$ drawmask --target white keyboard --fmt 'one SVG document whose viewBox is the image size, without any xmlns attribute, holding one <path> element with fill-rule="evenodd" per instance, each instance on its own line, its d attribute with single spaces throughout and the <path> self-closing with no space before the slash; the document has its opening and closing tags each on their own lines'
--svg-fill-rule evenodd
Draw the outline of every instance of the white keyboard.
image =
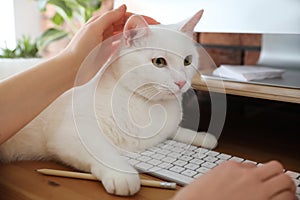
<svg viewBox="0 0 300 200">
<path fill-rule="evenodd" d="M 254 163 L 259 166 L 262 163 L 259 163 L 234 156 L 199 147 L 194 146 L 172 140 L 168 140 L 164 142 L 146 150 L 146 151 L 139 153 L 130 153 L 125 156 L 130 164 L 140 171 L 164 179 L 168 181 L 173 181 L 180 185 L 187 185 L 196 178 L 204 174 L 211 169 L 215 167 L 219 164 L 227 160 L 234 160 L 240 162 L 249 162 Z M 292 171 L 286 171 L 286 173 L 292 177 L 295 182 L 297 186 L 297 193 L 299 199 L 300 197 L 300 173 Z"/>
</svg>

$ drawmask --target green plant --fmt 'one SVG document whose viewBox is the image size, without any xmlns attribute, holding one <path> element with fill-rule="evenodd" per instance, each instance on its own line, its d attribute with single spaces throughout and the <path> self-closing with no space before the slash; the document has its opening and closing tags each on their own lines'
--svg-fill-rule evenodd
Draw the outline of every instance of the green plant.
<svg viewBox="0 0 300 200">
<path fill-rule="evenodd" d="M 99 10 L 101 5 L 101 0 L 35 0 L 38 4 L 39 9 L 43 12 L 47 10 L 47 5 L 51 5 L 55 9 L 55 13 L 52 17 L 51 20 L 54 26 L 43 33 L 37 40 L 37 46 L 39 50 L 43 49 L 49 44 L 54 41 L 67 37 L 72 38 L 78 29 L 91 17 L 95 11 Z"/>
<path fill-rule="evenodd" d="M 1 53 L 0 58 L 33 58 L 40 57 L 38 53 L 39 51 L 37 47 L 37 40 L 31 41 L 31 38 L 28 36 L 24 36 L 20 39 L 18 39 L 16 47 L 13 49 L 11 49 L 7 47 L 1 49 L 2 51 L 2 55 Z"/>
</svg>

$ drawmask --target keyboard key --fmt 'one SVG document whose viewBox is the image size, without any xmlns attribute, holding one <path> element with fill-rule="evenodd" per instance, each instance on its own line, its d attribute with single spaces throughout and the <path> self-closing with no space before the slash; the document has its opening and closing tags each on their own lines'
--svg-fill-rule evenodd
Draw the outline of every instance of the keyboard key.
<svg viewBox="0 0 300 200">
<path fill-rule="evenodd" d="M 173 152 L 168 155 L 169 156 L 174 158 L 178 158 L 182 155 L 181 154 L 177 152 Z"/>
<path fill-rule="evenodd" d="M 210 170 L 210 169 L 205 167 L 201 167 L 196 170 L 196 171 L 204 174 Z"/>
<path fill-rule="evenodd" d="M 199 148 L 195 150 L 194 151 L 198 153 L 204 154 L 206 152 L 210 150 L 203 148 L 199 147 L 201 148 Z"/>
<path fill-rule="evenodd" d="M 220 154 L 221 153 L 219 153 L 215 151 L 208 151 L 205 153 L 204 154 L 215 157 Z"/>
<path fill-rule="evenodd" d="M 190 145 L 187 149 L 191 151 L 195 150 L 199 147 L 193 146 L 195 145 Z"/>
<path fill-rule="evenodd" d="M 200 167 L 199 166 L 199 165 L 194 164 L 192 163 L 188 163 L 188 164 L 184 166 L 186 168 L 191 170 L 195 170 Z"/>
<path fill-rule="evenodd" d="M 207 156 L 206 154 L 201 153 L 197 153 L 192 156 L 199 159 L 201 159 Z"/>
<path fill-rule="evenodd" d="M 162 159 L 161 160 L 168 163 L 172 163 L 177 160 L 175 159 L 177 158 L 170 157 L 165 157 Z"/>
<path fill-rule="evenodd" d="M 258 168 L 259 166 L 263 166 L 265 164 L 261 163 L 259 163 L 257 164 Z"/>
<path fill-rule="evenodd" d="M 174 152 L 181 153 L 185 151 L 185 150 L 179 147 L 174 147 L 170 150 Z"/>
<path fill-rule="evenodd" d="M 193 159 L 193 158 L 189 156 L 184 155 L 179 158 L 179 159 L 184 161 L 188 161 L 187 162 Z"/>
<path fill-rule="evenodd" d="M 185 161 L 179 160 L 175 160 L 177 161 L 173 162 L 173 164 L 179 166 L 183 166 L 187 164 L 187 162 Z"/>
<path fill-rule="evenodd" d="M 190 183 L 195 179 L 181 174 L 164 169 L 161 170 L 156 171 L 155 170 L 154 175 L 156 175 L 162 178 L 167 178 L 168 180 L 177 182 L 177 183 L 182 185 L 186 185 Z"/>
<path fill-rule="evenodd" d="M 212 163 L 218 160 L 218 158 L 212 156 L 208 156 L 202 159 L 209 162 L 213 162 Z"/>
<path fill-rule="evenodd" d="M 158 153 L 156 154 L 154 154 L 150 157 L 152 158 L 156 158 L 154 159 L 160 160 L 166 156 Z"/>
<path fill-rule="evenodd" d="M 191 157 L 192 156 L 196 154 L 194 151 L 187 150 L 183 152 L 183 155 Z"/>
<path fill-rule="evenodd" d="M 152 159 L 146 162 L 153 165 L 158 165 L 162 163 L 162 161 L 156 159 Z"/>
<path fill-rule="evenodd" d="M 233 156 L 223 153 L 220 154 L 216 157 L 223 160 L 228 160 Z"/>
<path fill-rule="evenodd" d="M 168 170 L 179 173 L 185 170 L 183 169 L 185 168 L 178 166 L 174 166 L 172 167 Z"/>
<path fill-rule="evenodd" d="M 206 163 L 201 164 L 201 166 L 206 167 L 211 169 L 217 166 L 217 164 L 209 162 L 204 162 Z"/>
<path fill-rule="evenodd" d="M 233 157 L 228 160 L 232 160 L 237 162 L 241 162 L 245 160 L 244 159 L 239 157 L 233 156 Z"/>
<path fill-rule="evenodd" d="M 169 145 L 164 145 L 160 146 L 160 148 L 166 150 L 170 150 L 174 148 L 174 146 L 167 144 Z"/>
<path fill-rule="evenodd" d="M 144 162 L 146 162 L 152 159 L 151 157 L 145 156 L 140 156 L 142 157 L 138 157 L 137 160 Z"/>
<path fill-rule="evenodd" d="M 162 170 L 162 168 L 155 166 L 151 168 L 147 171 L 152 173 L 159 170 Z"/>
<path fill-rule="evenodd" d="M 174 166 L 172 164 L 163 162 L 164 163 L 162 163 L 157 166 L 165 169 L 168 169 Z"/>
<path fill-rule="evenodd" d="M 202 160 L 196 158 L 194 159 L 193 159 L 189 162 L 191 163 L 199 165 L 205 162 L 206 161 Z"/>
<path fill-rule="evenodd" d="M 183 171 L 181 174 L 191 177 L 195 176 L 195 175 L 198 173 L 192 170 L 186 169 L 188 170 Z"/>
<path fill-rule="evenodd" d="M 167 154 L 171 153 L 171 151 L 166 149 L 162 149 L 164 150 L 160 150 L 159 153 L 163 155 L 169 155 Z"/>
<path fill-rule="evenodd" d="M 292 171 L 286 171 L 285 173 L 291 177 L 295 179 L 297 179 L 300 175 L 300 174 Z"/>
<path fill-rule="evenodd" d="M 139 170 L 144 171 L 148 171 L 151 167 L 152 169 L 153 165 L 146 163 L 141 163 L 141 162 L 135 165 L 135 167 Z"/>
<path fill-rule="evenodd" d="M 156 153 L 152 151 L 147 150 L 149 151 L 145 151 L 140 154 L 146 156 L 150 156 Z"/>
<path fill-rule="evenodd" d="M 257 165 L 257 162 L 249 160 L 245 160 L 242 162 L 247 163 L 251 163 Z"/>
</svg>

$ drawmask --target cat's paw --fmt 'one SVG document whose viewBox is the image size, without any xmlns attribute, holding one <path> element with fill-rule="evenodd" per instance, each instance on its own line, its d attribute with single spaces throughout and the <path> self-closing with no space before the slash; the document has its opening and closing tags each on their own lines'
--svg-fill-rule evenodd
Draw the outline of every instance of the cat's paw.
<svg viewBox="0 0 300 200">
<path fill-rule="evenodd" d="M 128 196 L 133 195 L 139 191 L 140 189 L 140 178 L 138 173 L 129 173 L 116 171 L 112 169 L 113 170 L 105 171 L 107 172 L 102 175 L 101 181 L 106 191 L 111 194 L 122 196 Z"/>
<path fill-rule="evenodd" d="M 217 138 L 213 135 L 209 133 L 205 132 L 198 132 L 195 137 L 192 143 L 194 144 L 192 145 L 200 146 L 205 148 L 212 149 L 216 147 L 218 143 Z"/>
</svg>

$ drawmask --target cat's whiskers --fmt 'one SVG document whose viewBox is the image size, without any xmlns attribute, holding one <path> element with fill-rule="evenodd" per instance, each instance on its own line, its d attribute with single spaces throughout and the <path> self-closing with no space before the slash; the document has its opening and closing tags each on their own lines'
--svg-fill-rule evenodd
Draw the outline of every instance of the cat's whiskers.
<svg viewBox="0 0 300 200">
<path fill-rule="evenodd" d="M 175 91 L 171 89 L 167 86 L 163 85 L 157 85 L 157 90 L 159 90 L 161 94 L 162 93 L 167 94 L 168 96 L 172 95 L 176 95 L 175 96 L 179 94 L 180 93 L 179 89 L 178 91 Z"/>
<path fill-rule="evenodd" d="M 160 93 L 161 92 L 154 87 L 153 88 L 153 84 L 146 84 L 136 90 L 135 92 L 138 94 L 143 96 L 144 97 L 145 97 L 150 100 Z"/>
</svg>

